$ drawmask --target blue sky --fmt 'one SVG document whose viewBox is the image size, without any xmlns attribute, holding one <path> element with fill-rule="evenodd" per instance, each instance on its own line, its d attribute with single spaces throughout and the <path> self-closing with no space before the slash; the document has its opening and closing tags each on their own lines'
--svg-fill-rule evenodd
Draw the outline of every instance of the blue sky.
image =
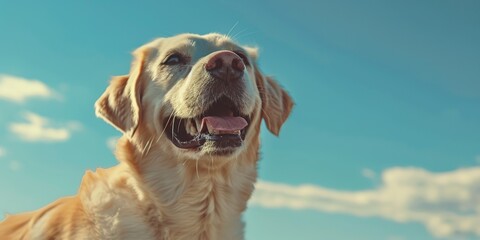
<svg viewBox="0 0 480 240">
<path fill-rule="evenodd" d="M 137 2 L 101 1 L 64 2 L 52 1 L 0 1 L 0 213 L 12 213 L 36 209 L 59 197 L 75 193 L 85 170 L 111 166 L 116 163 L 107 143 L 120 134 L 94 115 L 93 104 L 105 88 L 110 77 L 127 73 L 133 49 L 155 38 L 186 32 L 203 33 L 216 32 L 232 34 L 239 43 L 260 46 L 259 64 L 264 72 L 273 75 L 293 96 L 297 105 L 278 139 L 263 130 L 262 158 L 259 168 L 260 181 L 245 217 L 247 239 L 410 240 L 453 239 L 480 239 L 480 124 L 480 1 L 246 1 L 240 2 L 222 1 L 170 2 L 152 1 Z"/>
</svg>

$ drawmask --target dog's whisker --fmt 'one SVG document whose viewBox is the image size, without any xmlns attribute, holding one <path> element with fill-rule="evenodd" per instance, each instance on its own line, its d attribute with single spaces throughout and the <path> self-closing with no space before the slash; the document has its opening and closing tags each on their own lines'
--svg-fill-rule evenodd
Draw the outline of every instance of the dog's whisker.
<svg viewBox="0 0 480 240">
<path fill-rule="evenodd" d="M 174 114 L 173 118 L 171 132 L 173 137 L 173 135 L 175 127 L 176 116 Z"/>
<path fill-rule="evenodd" d="M 177 133 L 179 130 L 181 125 L 181 121 L 183 120 L 180 119 L 178 124 L 177 125 Z"/>
<path fill-rule="evenodd" d="M 171 131 L 172 136 L 174 136 L 174 130 L 176 117 L 174 114 L 173 119 L 173 121 L 172 125 L 173 123 Z"/>
<path fill-rule="evenodd" d="M 238 25 L 239 21 L 237 21 L 230 29 L 226 35 L 226 36 L 230 38 L 230 33 L 234 30 L 237 25 Z"/>
<path fill-rule="evenodd" d="M 154 138 L 155 137 L 151 137 L 150 140 L 148 140 L 145 146 L 143 151 L 142 152 L 142 156 L 143 156 L 147 155 L 150 151 L 153 144 Z"/>
<path fill-rule="evenodd" d="M 148 140 L 147 140 L 143 147 L 142 152 L 141 150 L 142 153 L 142 157 L 143 155 L 143 154 L 145 151 L 149 143 L 150 139 Z"/>
<path fill-rule="evenodd" d="M 196 162 L 196 171 L 197 179 L 200 179 L 198 167 L 199 160 L 197 157 Z"/>
<path fill-rule="evenodd" d="M 251 31 L 253 32 L 248 32 L 240 36 L 237 37 L 239 38 L 243 38 L 247 36 L 249 36 L 253 34 L 255 34 L 259 31 Z"/>
<path fill-rule="evenodd" d="M 173 110 L 172 112 L 169 116 L 161 133 L 157 139 L 156 143 L 157 142 L 158 143 L 165 132 L 167 128 L 171 118 L 173 116 L 174 112 Z"/>
<path fill-rule="evenodd" d="M 237 36 L 242 33 L 248 30 L 246 29 L 244 29 L 238 32 L 230 38 L 235 39 L 236 39 Z"/>
</svg>

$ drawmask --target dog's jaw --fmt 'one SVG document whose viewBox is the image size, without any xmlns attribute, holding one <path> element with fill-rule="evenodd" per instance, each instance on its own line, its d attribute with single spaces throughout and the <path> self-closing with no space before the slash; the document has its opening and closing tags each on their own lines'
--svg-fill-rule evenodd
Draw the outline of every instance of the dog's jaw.
<svg viewBox="0 0 480 240">
<path fill-rule="evenodd" d="M 159 232 L 160 236 L 175 239 L 243 239 L 243 224 L 241 220 L 241 215 L 252 192 L 257 175 L 258 146 L 258 137 L 251 137 L 247 140 L 251 141 L 248 148 L 237 157 L 243 161 L 230 161 L 212 168 L 214 163 L 207 161 L 192 161 L 178 162 L 176 154 L 169 155 L 164 146 L 153 149 L 147 153 L 143 153 L 137 144 L 126 138 L 121 139 L 117 147 L 117 156 L 121 162 L 125 163 L 139 178 L 139 185 L 145 193 L 144 204 L 151 206 L 149 218 L 152 224 L 160 226 Z M 259 124 L 255 124 L 255 128 L 259 129 Z"/>
</svg>

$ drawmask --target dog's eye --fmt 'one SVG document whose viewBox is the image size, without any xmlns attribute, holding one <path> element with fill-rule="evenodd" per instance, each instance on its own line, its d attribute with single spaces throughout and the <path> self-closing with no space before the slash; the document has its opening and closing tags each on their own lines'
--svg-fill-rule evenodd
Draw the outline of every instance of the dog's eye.
<svg viewBox="0 0 480 240">
<path fill-rule="evenodd" d="M 165 65 L 172 65 L 185 64 L 186 62 L 186 58 L 182 55 L 178 53 L 174 53 L 174 54 L 169 55 L 162 64 Z"/>
<path fill-rule="evenodd" d="M 250 63 L 247 57 L 241 52 L 237 51 L 233 52 L 238 55 L 242 60 L 247 67 L 248 65 L 249 67 Z"/>
</svg>

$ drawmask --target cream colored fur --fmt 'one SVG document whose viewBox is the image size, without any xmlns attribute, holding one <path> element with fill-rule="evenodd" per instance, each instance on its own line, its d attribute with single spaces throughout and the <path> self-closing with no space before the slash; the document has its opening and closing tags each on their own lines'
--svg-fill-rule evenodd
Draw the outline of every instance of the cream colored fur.
<svg viewBox="0 0 480 240">
<path fill-rule="evenodd" d="M 77 195 L 59 200 L 37 211 L 9 216 L 0 225 L 0 239 L 161 239 L 165 240 L 222 239 L 229 240 L 244 239 L 242 214 L 253 191 L 257 175 L 260 124 L 263 118 L 272 133 L 278 135 L 281 126 L 288 116 L 293 104 L 289 96 L 273 79 L 263 76 L 256 65 L 256 49 L 239 46 L 226 36 L 215 34 L 200 35 L 184 34 L 173 37 L 158 39 L 141 47 L 134 52 L 135 57 L 129 75 L 114 77 L 109 87 L 96 103 L 96 114 L 124 133 L 117 146 L 116 154 L 119 164 L 112 168 L 86 172 Z M 220 50 L 243 50 L 251 63 L 246 67 L 243 82 L 244 91 L 239 92 L 237 97 L 242 103 L 241 113 L 251 116 L 250 125 L 243 145 L 227 155 L 216 155 L 213 148 L 205 147 L 197 151 L 176 148 L 165 135 L 164 119 L 175 117 L 191 117 L 201 113 L 203 104 L 215 94 L 204 89 L 206 76 L 203 66 L 211 54 Z M 161 62 L 174 50 L 190 56 L 189 63 L 184 66 L 164 67 Z"/>
</svg>

